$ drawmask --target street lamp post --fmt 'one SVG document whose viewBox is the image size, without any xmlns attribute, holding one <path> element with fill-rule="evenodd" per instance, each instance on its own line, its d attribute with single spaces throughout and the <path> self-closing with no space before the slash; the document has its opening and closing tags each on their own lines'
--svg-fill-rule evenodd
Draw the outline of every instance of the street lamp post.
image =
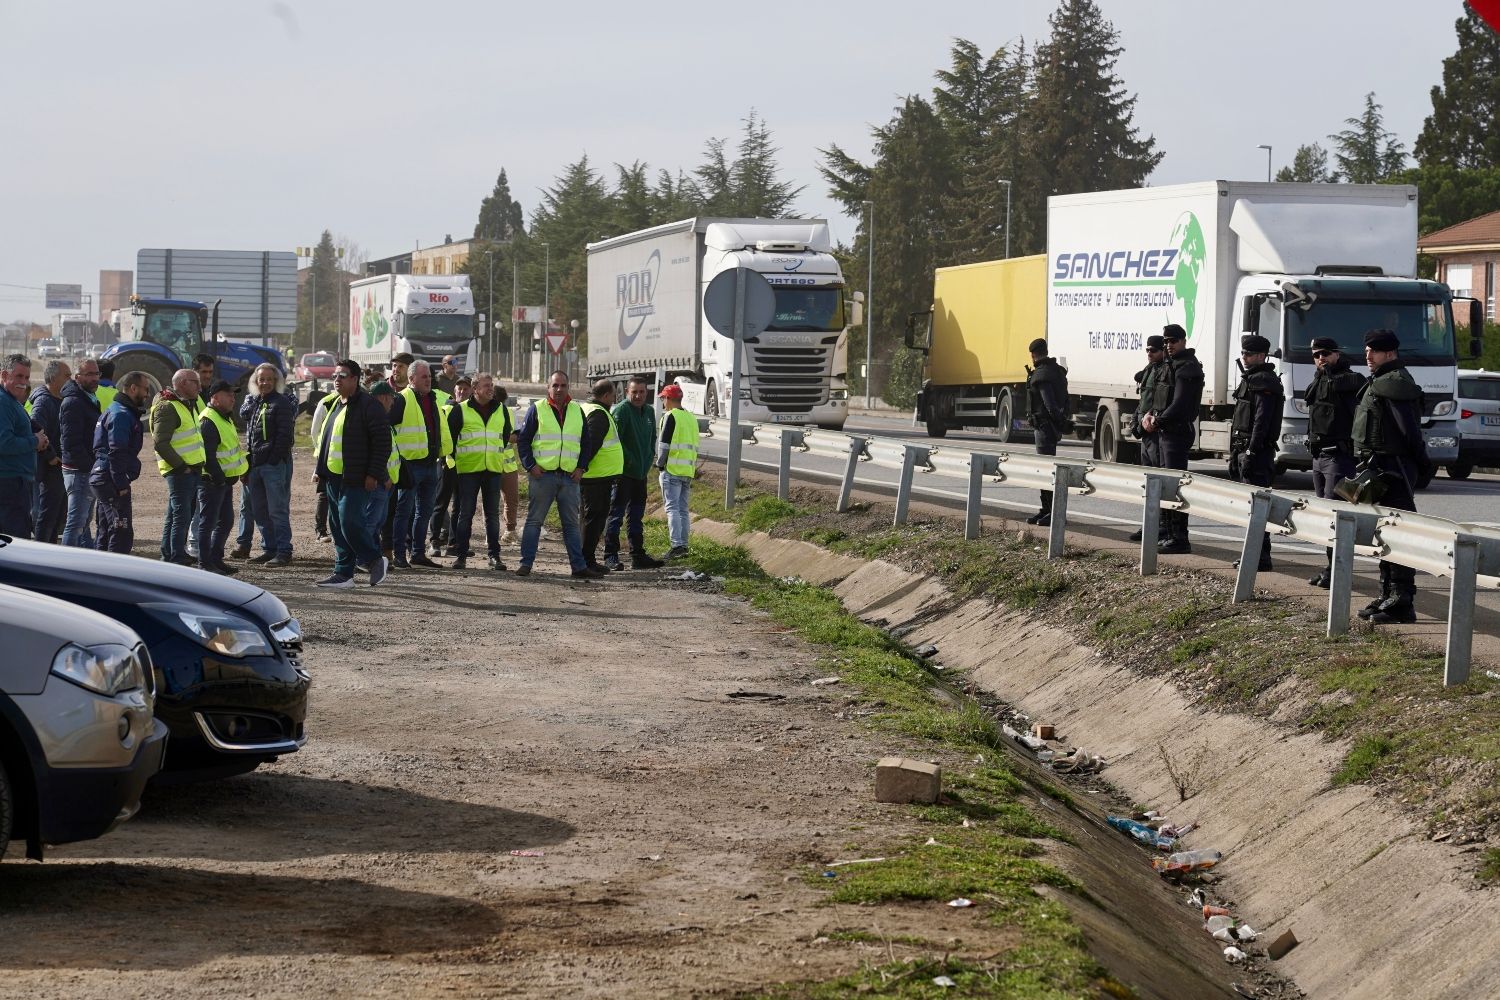
<svg viewBox="0 0 1500 1000">
<path fill-rule="evenodd" d="M 519 345 L 519 329 L 520 321 L 517 315 L 517 311 L 519 299 L 518 290 L 518 255 L 512 240 L 512 276 L 513 280 L 512 291 L 511 332 L 510 344 L 511 368 L 511 379 L 519 379 L 520 350 Z"/>
<path fill-rule="evenodd" d="M 1010 259 L 1011 253 L 1011 181 L 1004 180 L 1000 182 L 1005 185 L 1005 259 Z"/>
<path fill-rule="evenodd" d="M 868 253 L 865 319 L 866 358 L 864 377 L 866 388 L 866 411 L 872 408 L 872 379 L 873 305 L 874 242 L 873 221 L 873 200 L 865 200 L 863 203 L 867 210 L 867 231 Z"/>
<path fill-rule="evenodd" d="M 1265 150 L 1267 155 L 1267 165 L 1266 176 L 1267 182 L 1273 181 L 1272 172 L 1272 146 L 1267 144 L 1260 144 L 1256 148 Z"/>
<path fill-rule="evenodd" d="M 488 266 L 488 282 L 487 286 L 488 296 L 488 310 L 486 314 L 492 321 L 494 317 L 493 306 L 493 277 L 494 249 L 485 250 Z M 493 334 L 487 337 L 490 346 L 489 357 L 489 364 L 485 367 L 492 371 L 494 363 L 494 353 Z"/>
</svg>

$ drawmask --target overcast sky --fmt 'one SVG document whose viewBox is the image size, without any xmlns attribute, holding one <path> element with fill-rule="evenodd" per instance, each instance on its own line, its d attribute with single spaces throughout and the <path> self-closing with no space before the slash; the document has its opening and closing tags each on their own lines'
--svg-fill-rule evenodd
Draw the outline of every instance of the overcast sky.
<svg viewBox="0 0 1500 1000">
<path fill-rule="evenodd" d="M 764 5 L 580 0 L 522 5 L 480 0 L 334 2 L 330 0 L 0 0 L 0 60 L 6 84 L 0 115 L 0 319 L 48 320 L 41 292 L 14 287 L 73 282 L 95 291 L 101 268 L 133 269 L 139 247 L 286 249 L 313 243 L 325 227 L 377 257 L 471 233 L 480 203 L 503 165 L 528 216 L 562 167 L 583 154 L 612 177 L 614 162 L 692 169 L 709 135 L 734 137 L 751 107 L 763 114 L 781 149 L 783 176 L 806 187 L 797 208 L 830 219 L 836 238 L 850 239 L 855 221 L 839 215 L 817 173 L 818 149 L 834 142 L 860 157 L 870 152 L 870 126 L 886 122 L 902 95 L 929 92 L 956 36 L 991 52 L 1014 39 L 1042 40 L 1056 0 L 867 0 L 860 4 Z M 1286 164 L 1300 142 L 1323 141 L 1375 91 L 1389 126 L 1410 147 L 1430 107 L 1429 91 L 1454 47 L 1459 1 L 1265 0 L 1249 6 L 1188 0 L 1098 0 L 1124 47 L 1117 71 L 1137 98 L 1136 123 L 1166 154 L 1151 183 L 1265 177 L 1264 143 L 1273 144 L 1276 168 Z"/>
</svg>

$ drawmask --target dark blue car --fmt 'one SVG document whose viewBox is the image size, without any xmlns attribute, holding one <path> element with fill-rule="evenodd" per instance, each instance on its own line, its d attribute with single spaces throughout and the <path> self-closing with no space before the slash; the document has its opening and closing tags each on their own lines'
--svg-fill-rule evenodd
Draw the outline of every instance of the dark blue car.
<svg viewBox="0 0 1500 1000">
<path fill-rule="evenodd" d="M 88 608 L 131 627 L 147 645 L 156 671 L 156 716 L 170 728 L 166 768 L 219 776 L 244 772 L 302 747 L 310 678 L 302 664 L 302 627 L 279 598 L 254 585 L 190 568 L 135 557 L 19 540 L 0 534 L 0 582 Z"/>
</svg>

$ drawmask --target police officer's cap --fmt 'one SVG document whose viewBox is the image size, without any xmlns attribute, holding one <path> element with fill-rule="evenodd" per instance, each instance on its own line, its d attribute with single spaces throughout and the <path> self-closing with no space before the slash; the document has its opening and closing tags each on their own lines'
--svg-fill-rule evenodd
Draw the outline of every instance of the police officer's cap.
<svg viewBox="0 0 1500 1000">
<path fill-rule="evenodd" d="M 1399 349 L 1399 341 L 1395 333 L 1389 330 L 1377 329 L 1366 333 L 1364 337 L 1364 343 L 1367 348 L 1379 351 L 1395 351 Z"/>
<path fill-rule="evenodd" d="M 1311 350 L 1316 351 L 1327 351 L 1340 352 L 1340 347 L 1335 339 L 1328 337 L 1320 337 L 1312 340 L 1310 346 Z"/>
<path fill-rule="evenodd" d="M 1030 354 L 1045 356 L 1048 349 L 1048 345 L 1046 339 L 1038 338 L 1031 341 L 1029 348 Z"/>
<path fill-rule="evenodd" d="M 1242 336 L 1242 352 L 1250 354 L 1264 354 L 1269 353 L 1271 345 L 1269 339 L 1257 334 L 1247 334 Z"/>
<path fill-rule="evenodd" d="M 1164 338 L 1160 335 L 1151 335 L 1147 337 L 1146 346 L 1148 350 L 1160 350 L 1164 349 Z"/>
<path fill-rule="evenodd" d="M 1186 333 L 1183 327 L 1177 324 L 1169 324 L 1163 327 L 1162 336 L 1164 341 L 1185 341 L 1186 337 Z"/>
</svg>

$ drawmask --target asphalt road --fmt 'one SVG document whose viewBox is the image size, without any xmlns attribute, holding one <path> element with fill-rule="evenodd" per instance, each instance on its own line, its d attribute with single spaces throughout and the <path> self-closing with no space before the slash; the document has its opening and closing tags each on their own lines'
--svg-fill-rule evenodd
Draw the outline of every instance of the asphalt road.
<svg viewBox="0 0 1500 1000">
<path fill-rule="evenodd" d="M 1417 501 L 1422 512 L 1457 521 L 1500 526 L 1500 477 L 1477 473 L 1467 481 L 1449 480 L 1441 473 Z M 855 413 L 846 426 L 845 432 L 924 441 L 953 452 L 1031 450 L 1030 443 L 1001 444 L 992 434 L 952 432 L 942 440 L 929 439 L 922 427 L 912 427 L 909 414 Z M 1077 531 L 1089 537 L 1092 546 L 1134 550 L 1126 536 L 1139 525 L 1139 507 L 1075 494 L 1069 504 L 1070 537 Z M 1323 549 L 1304 542 L 1272 540 L 1274 571 L 1257 575 L 1257 585 L 1276 594 L 1326 603 L 1326 592 L 1312 588 L 1305 582 L 1325 563 Z M 1243 531 L 1208 521 L 1190 520 L 1193 555 L 1162 557 L 1162 565 L 1183 564 L 1227 571 L 1242 549 Z M 1401 627 L 1403 632 L 1441 649 L 1446 630 L 1448 581 L 1419 574 L 1418 624 Z M 1476 606 L 1474 655 L 1477 661 L 1500 662 L 1500 592 L 1481 592 Z M 1037 491 L 990 483 L 984 488 L 985 516 L 1019 520 L 1038 509 Z M 965 503 L 965 484 L 952 479 L 926 480 L 918 473 L 913 501 L 961 511 Z M 797 453 L 793 459 L 793 476 L 799 480 L 835 483 L 842 477 L 843 461 Z M 899 471 L 865 464 L 859 469 L 857 492 L 893 496 Z M 1375 559 L 1357 557 L 1355 610 L 1379 589 Z M 775 473 L 775 455 L 761 448 L 747 453 L 747 470 Z M 1312 491 L 1311 474 L 1291 471 L 1277 481 L 1277 488 Z M 1059 454 L 1086 458 L 1092 455 L 1090 442 L 1067 441 Z M 704 457 L 721 462 L 725 453 L 723 439 L 704 441 Z M 1224 476 L 1224 462 L 1192 462 L 1191 471 Z M 766 442 L 775 441 L 773 433 L 761 435 Z"/>
</svg>

